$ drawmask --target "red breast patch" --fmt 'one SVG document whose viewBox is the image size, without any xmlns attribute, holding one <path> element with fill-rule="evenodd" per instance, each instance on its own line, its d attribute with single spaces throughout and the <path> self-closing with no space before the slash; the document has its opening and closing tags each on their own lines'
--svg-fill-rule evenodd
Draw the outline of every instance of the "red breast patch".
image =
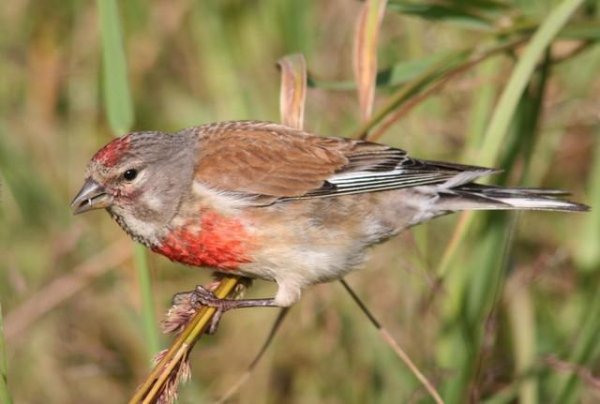
<svg viewBox="0 0 600 404">
<path fill-rule="evenodd" d="M 201 216 L 201 230 L 193 230 L 196 226 L 192 225 L 173 230 L 165 238 L 160 246 L 153 247 L 152 250 L 165 256 L 174 261 L 194 266 L 207 266 L 222 269 L 237 269 L 241 263 L 250 262 L 249 253 L 252 249 L 253 244 L 251 239 L 240 220 L 236 218 L 227 218 L 213 211 L 204 211 Z"/>
</svg>

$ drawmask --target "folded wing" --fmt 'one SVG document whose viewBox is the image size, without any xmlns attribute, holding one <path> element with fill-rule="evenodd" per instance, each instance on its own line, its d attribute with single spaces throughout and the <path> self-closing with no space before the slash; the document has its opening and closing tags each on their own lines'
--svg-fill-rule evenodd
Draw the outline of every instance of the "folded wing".
<svg viewBox="0 0 600 404">
<path fill-rule="evenodd" d="M 494 170 L 478 167 L 411 159 L 404 150 L 366 141 L 338 138 L 324 138 L 276 124 L 247 121 L 238 121 L 203 127 L 199 131 L 201 138 L 196 180 L 211 188 L 231 193 L 270 197 L 274 200 L 281 199 L 298 199 L 324 197 L 388 190 L 445 183 L 448 187 L 468 183 L 478 177 L 492 173 Z"/>
</svg>

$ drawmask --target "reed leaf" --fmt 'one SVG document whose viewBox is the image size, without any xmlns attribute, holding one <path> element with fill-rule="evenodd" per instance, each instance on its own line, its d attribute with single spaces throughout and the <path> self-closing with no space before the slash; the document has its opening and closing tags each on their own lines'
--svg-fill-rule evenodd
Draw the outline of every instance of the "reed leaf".
<svg viewBox="0 0 600 404">
<path fill-rule="evenodd" d="M 130 93 L 127 75 L 127 66 L 125 56 L 123 36 L 121 32 L 121 22 L 118 11 L 117 2 L 113 0 L 97 0 L 99 12 L 102 42 L 102 52 L 104 87 L 104 103 L 110 125 L 114 134 L 118 135 L 130 130 L 134 120 L 133 103 Z M 154 300 L 151 282 L 151 276 L 147 261 L 145 248 L 140 245 L 135 245 L 135 261 L 138 273 L 138 279 L 142 304 L 142 321 L 144 325 L 145 339 L 148 350 L 149 358 L 160 349 L 160 338 L 157 330 Z"/>
</svg>

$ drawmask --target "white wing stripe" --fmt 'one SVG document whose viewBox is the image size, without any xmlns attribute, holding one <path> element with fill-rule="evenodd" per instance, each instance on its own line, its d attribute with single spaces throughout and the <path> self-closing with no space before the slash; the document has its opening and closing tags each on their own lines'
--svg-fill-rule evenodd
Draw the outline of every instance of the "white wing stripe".
<svg viewBox="0 0 600 404">
<path fill-rule="evenodd" d="M 347 185 L 358 184 L 364 184 L 384 182 L 393 181 L 404 182 L 408 182 L 416 180 L 435 178 L 443 179 L 451 177 L 451 176 L 438 173 L 434 174 L 418 175 L 401 175 L 373 177 L 365 177 L 350 179 L 338 180 L 334 178 L 327 181 L 333 184 L 341 186 Z"/>
<path fill-rule="evenodd" d="M 346 181 L 351 181 L 355 179 L 368 178 L 386 177 L 393 176 L 401 176 L 406 171 L 403 169 L 396 169 L 389 171 L 376 172 L 370 171 L 364 171 L 348 172 L 337 174 L 328 179 L 328 182 L 334 183 Z"/>
</svg>

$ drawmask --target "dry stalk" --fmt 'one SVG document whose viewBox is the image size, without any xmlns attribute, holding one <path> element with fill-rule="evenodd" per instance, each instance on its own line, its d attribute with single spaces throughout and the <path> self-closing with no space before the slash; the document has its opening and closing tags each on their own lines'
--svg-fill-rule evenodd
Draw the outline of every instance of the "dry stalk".
<svg viewBox="0 0 600 404">
<path fill-rule="evenodd" d="M 383 340 L 405 364 L 425 388 L 437 404 L 443 404 L 444 402 L 434 386 L 418 368 L 386 328 L 382 326 L 380 322 L 376 318 L 354 291 L 344 279 L 340 280 L 340 281 L 353 300 L 359 307 L 378 331 Z"/>
<path fill-rule="evenodd" d="M 154 368 L 137 390 L 129 402 L 130 404 L 171 403 L 177 398 L 177 386 L 188 379 L 190 374 L 189 361 L 189 355 L 194 345 L 207 329 L 216 311 L 215 308 L 205 306 L 193 308 L 189 300 L 189 295 L 181 294 L 175 297 L 173 306 L 169 311 L 166 319 L 163 323 L 163 329 L 168 332 L 180 333 L 169 349 L 158 354 Z M 236 297 L 243 291 L 245 285 L 243 278 L 228 275 L 223 277 L 218 281 L 206 286 L 220 299 Z"/>
<path fill-rule="evenodd" d="M 381 25 L 386 8 L 387 0 L 366 0 L 359 13 L 355 30 L 353 54 L 353 68 L 355 79 L 357 86 L 361 118 L 364 121 L 368 121 L 372 113 L 374 97 L 375 97 L 375 82 L 377 71 L 377 47 L 379 34 Z"/>
<path fill-rule="evenodd" d="M 279 59 L 277 64 L 280 70 L 281 76 L 280 103 L 280 114 L 282 123 L 293 128 L 302 129 L 304 120 L 304 115 L 306 95 L 307 70 L 306 65 L 306 60 L 302 54 L 292 54 Z"/>
</svg>

